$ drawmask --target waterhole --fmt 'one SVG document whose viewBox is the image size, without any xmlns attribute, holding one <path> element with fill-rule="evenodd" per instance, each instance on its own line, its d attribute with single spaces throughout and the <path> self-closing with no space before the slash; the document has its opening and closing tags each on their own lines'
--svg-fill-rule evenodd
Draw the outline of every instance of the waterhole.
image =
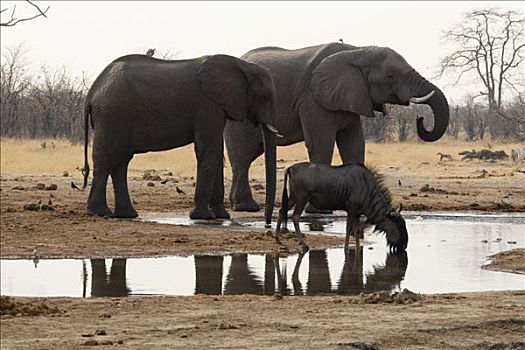
<svg viewBox="0 0 525 350">
<path fill-rule="evenodd" d="M 418 293 L 434 293 L 515 290 L 525 290 L 525 275 L 485 270 L 481 267 L 489 261 L 489 256 L 502 251 L 525 247 L 525 216 L 513 215 L 444 214 L 405 214 L 410 240 L 406 253 L 394 255 L 389 253 L 383 236 L 375 234 L 367 228 L 362 251 L 345 254 L 342 248 L 311 251 L 303 255 L 290 255 L 286 257 L 276 257 L 272 254 L 195 255 L 186 257 L 174 256 L 154 258 L 75 259 L 1 260 L 1 294 L 16 296 L 46 296 L 101 297 L 136 295 L 191 295 L 198 294 L 223 295 L 246 294 L 331 295 L 353 295 L 383 290 L 396 291 L 406 288 Z M 345 232 L 345 218 L 336 216 L 325 218 L 306 218 L 302 224 L 305 231 L 322 231 L 336 234 Z M 226 229 L 263 229 L 263 222 L 246 220 L 234 222 L 215 222 Z M 177 217 L 177 224 L 204 224 Z"/>
</svg>

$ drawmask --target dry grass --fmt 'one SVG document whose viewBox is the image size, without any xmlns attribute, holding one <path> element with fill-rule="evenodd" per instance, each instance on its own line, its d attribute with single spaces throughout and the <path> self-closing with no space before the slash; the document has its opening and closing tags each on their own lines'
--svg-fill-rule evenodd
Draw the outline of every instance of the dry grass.
<svg viewBox="0 0 525 350">
<path fill-rule="evenodd" d="M 81 175 L 78 169 L 83 167 L 83 145 L 74 145 L 65 140 L 37 140 L 3 139 L 1 143 L 1 174 L 32 174 L 61 175 L 65 170 L 72 174 Z M 435 154 L 439 152 L 451 154 L 456 160 L 461 158 L 457 153 L 464 150 L 487 148 L 483 143 L 474 143 L 443 141 L 432 143 L 400 143 L 386 144 L 368 143 L 366 150 L 367 163 L 380 167 L 398 166 L 403 165 L 409 169 L 417 169 L 421 163 L 426 162 L 433 164 L 439 163 L 439 157 Z M 136 155 L 130 165 L 130 171 L 141 172 L 147 169 L 169 170 L 176 174 L 183 176 L 194 176 L 196 171 L 196 162 L 192 144 L 185 147 L 163 152 L 153 152 L 145 154 Z M 277 157 L 293 163 L 307 160 L 307 153 L 303 142 L 295 145 L 278 148 Z M 264 174 L 264 164 L 263 157 L 259 157 L 252 168 L 252 176 L 259 176 Z M 492 149 L 497 150 L 504 149 L 510 156 L 510 149 L 524 146 L 516 143 L 514 144 L 492 144 Z M 342 163 L 337 150 L 334 155 L 334 164 Z M 224 173 L 227 178 L 232 177 L 228 162 Z M 40 146 L 43 141 L 47 143 L 45 150 Z M 54 149 L 50 146 L 52 141 L 55 145 Z"/>
</svg>

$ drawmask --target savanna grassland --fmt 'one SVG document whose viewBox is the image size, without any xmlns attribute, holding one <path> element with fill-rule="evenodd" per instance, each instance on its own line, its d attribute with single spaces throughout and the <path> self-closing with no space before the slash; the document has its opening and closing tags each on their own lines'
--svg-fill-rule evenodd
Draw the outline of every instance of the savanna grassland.
<svg viewBox="0 0 525 350">
<path fill-rule="evenodd" d="M 204 348 L 347 349 L 516 349 L 525 347 L 525 291 L 423 295 L 399 304 L 362 296 L 334 297 L 276 297 L 245 295 L 237 296 L 143 297 L 74 299 L 70 298 L 2 298 L 1 334 L 2 349 L 81 349 L 90 344 L 131 349 L 160 348 L 200 349 Z M 34 141 L 3 139 L 1 143 L 1 258 L 30 257 L 36 246 L 42 258 L 185 255 L 197 253 L 273 252 L 276 248 L 272 236 L 268 232 L 153 224 L 144 222 L 91 217 L 83 214 L 88 192 L 72 188 L 71 183 L 82 184 L 83 147 L 59 140 Z M 402 203 L 406 211 L 462 211 L 525 212 L 525 162 L 502 161 L 460 160 L 459 151 L 487 148 L 485 144 L 442 141 L 434 143 L 367 144 L 367 163 L 381 171 L 396 203 Z M 181 149 L 135 156 L 128 177 L 131 196 L 139 214 L 168 213 L 187 215 L 193 204 L 195 159 L 191 145 Z M 303 144 L 278 149 L 278 191 L 275 208 L 279 208 L 283 172 L 286 166 L 308 159 Z M 492 268 L 524 273 L 525 250 L 517 250 L 501 255 Z M 250 178 L 256 200 L 264 203 L 264 165 L 261 157 L 253 165 Z M 313 249 L 343 245 L 342 237 L 310 234 L 307 239 Z M 509 155 L 512 148 L 524 147 L 519 144 L 491 144 L 491 150 L 503 150 Z M 296 238 L 289 234 L 284 242 L 292 253 L 297 251 Z M 230 187 L 231 171 L 227 161 L 225 171 L 227 193 Z M 454 159 L 440 161 L 439 152 L 450 154 Z M 247 217 L 247 213 L 232 213 L 233 217 Z M 18 310 L 13 317 L 4 311 Z M 334 163 L 339 163 L 339 156 L 334 154 Z M 176 187 L 187 194 L 177 194 Z M 262 212 L 249 215 L 262 217 Z M 110 203 L 113 195 L 108 191 Z"/>
</svg>

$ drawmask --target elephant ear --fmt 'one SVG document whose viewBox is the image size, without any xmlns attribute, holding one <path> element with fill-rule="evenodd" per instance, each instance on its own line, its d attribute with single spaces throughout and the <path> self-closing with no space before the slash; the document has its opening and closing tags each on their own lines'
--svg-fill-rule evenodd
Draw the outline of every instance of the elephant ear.
<svg viewBox="0 0 525 350">
<path fill-rule="evenodd" d="M 247 116 L 247 92 L 248 84 L 247 79 L 240 66 L 237 58 L 225 55 L 213 55 L 205 58 L 198 68 L 197 75 L 200 86 L 205 95 L 217 103 L 222 106 L 229 119 L 237 121 L 243 121 Z"/>
<path fill-rule="evenodd" d="M 334 111 L 341 110 L 353 112 L 366 117 L 374 117 L 373 108 L 373 103 L 369 91 L 369 85 L 361 70 L 351 61 L 357 53 L 353 51 L 344 51 L 329 56 L 322 60 L 318 66 L 313 70 L 310 82 L 310 86 L 315 98 L 321 105 L 330 110 Z"/>
</svg>

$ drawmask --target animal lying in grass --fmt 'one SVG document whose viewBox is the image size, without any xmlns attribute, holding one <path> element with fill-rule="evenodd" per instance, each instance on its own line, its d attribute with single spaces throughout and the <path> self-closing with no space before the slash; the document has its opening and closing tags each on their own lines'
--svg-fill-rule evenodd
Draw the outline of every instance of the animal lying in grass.
<svg viewBox="0 0 525 350">
<path fill-rule="evenodd" d="M 304 251 L 309 249 L 300 230 L 299 219 L 308 202 L 320 209 L 335 210 L 345 210 L 347 214 L 347 222 L 345 244 L 345 251 L 348 251 L 349 235 L 354 235 L 356 242 L 356 249 L 359 249 L 359 240 L 362 236 L 363 230 L 360 220 L 361 214 L 367 218 L 366 222 L 375 225 L 375 230 L 385 234 L 388 245 L 392 251 L 402 251 L 406 249 L 408 242 L 408 235 L 405 221 L 401 215 L 401 206 L 397 212 L 392 207 L 390 194 L 382 181 L 382 177 L 361 164 L 354 163 L 337 166 L 321 165 L 304 162 L 293 165 L 286 170 L 282 198 L 282 204 L 277 223 L 275 238 L 278 244 L 281 244 L 280 239 L 281 224 L 284 220 L 286 229 L 287 211 L 295 207 L 292 218 L 298 240 Z"/>
</svg>

